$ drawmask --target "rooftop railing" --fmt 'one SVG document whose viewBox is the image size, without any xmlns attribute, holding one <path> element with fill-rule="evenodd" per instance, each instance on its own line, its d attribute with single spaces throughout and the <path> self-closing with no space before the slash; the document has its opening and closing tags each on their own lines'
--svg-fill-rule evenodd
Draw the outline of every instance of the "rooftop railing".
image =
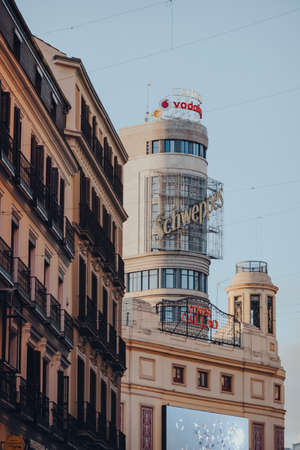
<svg viewBox="0 0 300 450">
<path fill-rule="evenodd" d="M 268 273 L 267 268 L 267 263 L 263 261 L 242 261 L 236 264 L 236 273 L 245 272 L 257 272 Z"/>
</svg>

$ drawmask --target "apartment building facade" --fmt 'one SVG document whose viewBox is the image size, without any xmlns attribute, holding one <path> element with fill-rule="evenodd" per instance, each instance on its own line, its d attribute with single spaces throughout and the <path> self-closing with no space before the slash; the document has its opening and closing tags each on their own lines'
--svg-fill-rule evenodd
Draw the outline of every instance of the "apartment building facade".
<svg viewBox="0 0 300 450">
<path fill-rule="evenodd" d="M 3 446 L 14 442 L 29 449 L 59 449 L 66 448 L 125 449 L 125 436 L 120 431 L 120 379 L 125 369 L 125 346 L 121 336 L 121 308 L 124 289 L 124 267 L 122 257 L 122 225 L 127 216 L 123 207 L 122 167 L 127 159 L 127 154 L 79 59 L 71 58 L 33 37 L 13 0 L 3 0 L 0 5 L 0 50 L 1 110 L 0 237 L 1 316 L 0 441 Z"/>
<path fill-rule="evenodd" d="M 239 450 L 282 450 L 284 434 L 284 387 L 285 373 L 281 365 L 276 338 L 276 287 L 269 276 L 266 262 L 248 262 L 237 264 L 232 284 L 228 288 L 228 307 L 226 312 L 219 309 L 208 296 L 209 273 L 214 259 L 222 258 L 222 211 L 224 203 L 222 183 L 208 177 L 208 140 L 207 129 L 202 123 L 201 98 L 194 92 L 177 89 L 173 94 L 165 97 L 146 123 L 120 129 L 120 135 L 129 154 L 129 161 L 125 167 L 125 205 L 129 218 L 124 228 L 124 255 L 127 290 L 125 295 L 123 311 L 123 335 L 126 345 L 128 367 L 122 382 L 122 425 L 130 450 L 222 449 Z"/>
</svg>

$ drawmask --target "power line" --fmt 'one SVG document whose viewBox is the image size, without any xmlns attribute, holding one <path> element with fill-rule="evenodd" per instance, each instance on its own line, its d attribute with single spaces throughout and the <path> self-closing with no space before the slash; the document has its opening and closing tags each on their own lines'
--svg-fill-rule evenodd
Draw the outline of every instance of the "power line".
<svg viewBox="0 0 300 450">
<path fill-rule="evenodd" d="M 106 16 L 96 19 L 91 20 L 66 27 L 54 29 L 39 33 L 42 35 L 55 33 L 65 31 L 72 31 L 79 28 L 83 27 L 87 25 L 91 25 L 109 20 L 118 17 L 141 11 L 165 4 L 169 3 L 166 0 L 162 1 L 156 2 L 145 6 L 127 10 L 107 16 Z M 168 0 L 171 1 L 173 0 Z"/>
<path fill-rule="evenodd" d="M 231 28 L 227 30 L 212 34 L 208 36 L 184 43 L 175 46 L 162 49 L 143 55 L 137 56 L 138 57 L 129 58 L 119 62 L 93 69 L 93 72 L 105 70 L 122 65 L 141 60 L 145 59 L 165 53 L 171 52 L 175 50 L 181 49 L 185 47 L 201 43 L 207 41 L 215 39 L 226 35 L 235 33 L 257 25 L 289 15 L 293 14 L 299 11 L 300 7 L 294 9 L 285 11 L 276 15 L 270 16 L 260 19 L 255 20 L 247 24 L 242 25 Z"/>
<path fill-rule="evenodd" d="M 275 187 L 292 184 L 300 183 L 300 179 L 296 179 L 298 180 L 293 180 L 276 183 L 269 184 L 263 185 L 252 186 L 241 188 L 232 188 L 226 189 L 226 187 L 225 186 L 225 191 L 226 193 L 230 193 L 246 191 L 251 191 L 268 188 Z"/>
</svg>

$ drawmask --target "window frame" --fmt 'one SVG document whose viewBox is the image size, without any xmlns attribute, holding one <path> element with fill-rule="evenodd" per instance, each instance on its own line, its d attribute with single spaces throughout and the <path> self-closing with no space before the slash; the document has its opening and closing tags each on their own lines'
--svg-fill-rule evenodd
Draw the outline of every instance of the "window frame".
<svg viewBox="0 0 300 450">
<path fill-rule="evenodd" d="M 181 385 L 185 386 L 186 384 L 186 366 L 179 364 L 174 363 L 173 365 L 172 363 L 172 384 L 177 385 Z M 176 381 L 177 377 L 175 376 L 174 375 L 174 369 L 175 371 L 178 369 L 182 370 L 182 381 Z"/>
<path fill-rule="evenodd" d="M 207 369 L 198 368 L 196 374 L 196 380 L 197 384 L 196 384 L 198 389 L 204 389 L 209 390 L 210 388 L 210 371 L 211 370 Z M 199 375 L 202 373 L 206 374 L 206 385 L 204 386 L 200 385 L 199 380 Z"/>
<path fill-rule="evenodd" d="M 234 393 L 234 377 L 232 374 L 226 373 L 221 373 L 220 376 L 220 389 L 221 393 L 232 394 Z M 230 379 L 230 390 L 223 389 L 223 377 L 231 378 Z"/>
</svg>

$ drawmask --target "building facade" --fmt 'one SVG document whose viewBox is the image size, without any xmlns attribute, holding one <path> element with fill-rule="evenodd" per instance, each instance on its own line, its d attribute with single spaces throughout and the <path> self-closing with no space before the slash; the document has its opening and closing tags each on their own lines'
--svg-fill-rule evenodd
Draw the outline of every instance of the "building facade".
<svg viewBox="0 0 300 450">
<path fill-rule="evenodd" d="M 125 369 L 125 344 L 121 337 L 121 311 L 124 288 L 124 265 L 122 257 L 122 225 L 127 216 L 123 207 L 122 168 L 127 159 L 127 154 L 80 60 L 72 58 L 32 36 L 13 0 L 3 0 L 0 4 L 0 196 L 0 332 L 1 363 L 0 368 L 0 441 L 5 449 L 9 442 L 31 449 L 125 449 L 125 436 L 120 431 L 120 379 Z"/>
<path fill-rule="evenodd" d="M 57 435 L 57 439 L 52 438 L 62 421 L 59 412 L 67 402 L 67 390 L 63 394 L 62 385 L 67 385 L 70 373 L 70 352 L 73 348 L 72 279 L 71 263 L 75 255 L 72 207 L 73 199 L 73 178 L 78 169 L 77 163 L 63 136 L 67 112 L 70 106 L 43 58 L 14 2 L 3 0 L 0 4 L 0 118 L 0 244 L 0 309 L 1 372 L 0 377 L 0 440 L 3 444 L 12 435 L 19 435 L 21 441 L 26 442 L 28 448 L 51 448 L 60 448 L 64 439 Z M 66 449 L 71 437 L 65 434 Z"/>
<path fill-rule="evenodd" d="M 125 167 L 124 176 L 125 185 L 124 202 L 129 218 L 124 228 L 124 255 L 127 290 L 123 310 L 123 335 L 127 350 L 127 370 L 122 382 L 121 424 L 131 450 L 147 450 L 201 448 L 269 450 L 283 449 L 284 424 L 284 374 L 278 354 L 276 335 L 276 288 L 267 273 L 267 264 L 262 262 L 249 262 L 237 264 L 236 273 L 228 290 L 228 313 L 222 312 L 208 300 L 208 277 L 211 260 L 222 256 L 222 210 L 223 206 L 222 183 L 208 177 L 207 170 L 208 137 L 206 128 L 200 123 L 197 98 L 188 94 L 185 98 L 169 97 L 160 102 L 168 111 L 156 110 L 152 121 L 122 129 L 120 135 L 129 154 L 129 161 Z M 169 109 L 178 108 L 189 109 L 196 119 L 175 114 Z"/>
<path fill-rule="evenodd" d="M 73 222 L 75 230 L 75 255 L 72 267 L 73 279 L 73 294 L 72 311 L 74 319 L 74 348 L 71 353 L 70 412 L 77 420 L 75 425 L 77 429 L 76 438 L 80 444 L 97 448 L 125 449 L 125 438 L 119 428 L 120 416 L 120 401 L 121 377 L 125 369 L 125 344 L 121 337 L 121 317 L 124 288 L 124 265 L 122 257 L 122 228 L 127 216 L 123 207 L 123 192 L 122 169 L 127 159 L 127 154 L 105 110 L 92 85 L 80 59 L 71 58 L 42 41 L 35 39 L 72 107 L 66 122 L 65 136 L 80 168 L 73 179 Z"/>
</svg>

